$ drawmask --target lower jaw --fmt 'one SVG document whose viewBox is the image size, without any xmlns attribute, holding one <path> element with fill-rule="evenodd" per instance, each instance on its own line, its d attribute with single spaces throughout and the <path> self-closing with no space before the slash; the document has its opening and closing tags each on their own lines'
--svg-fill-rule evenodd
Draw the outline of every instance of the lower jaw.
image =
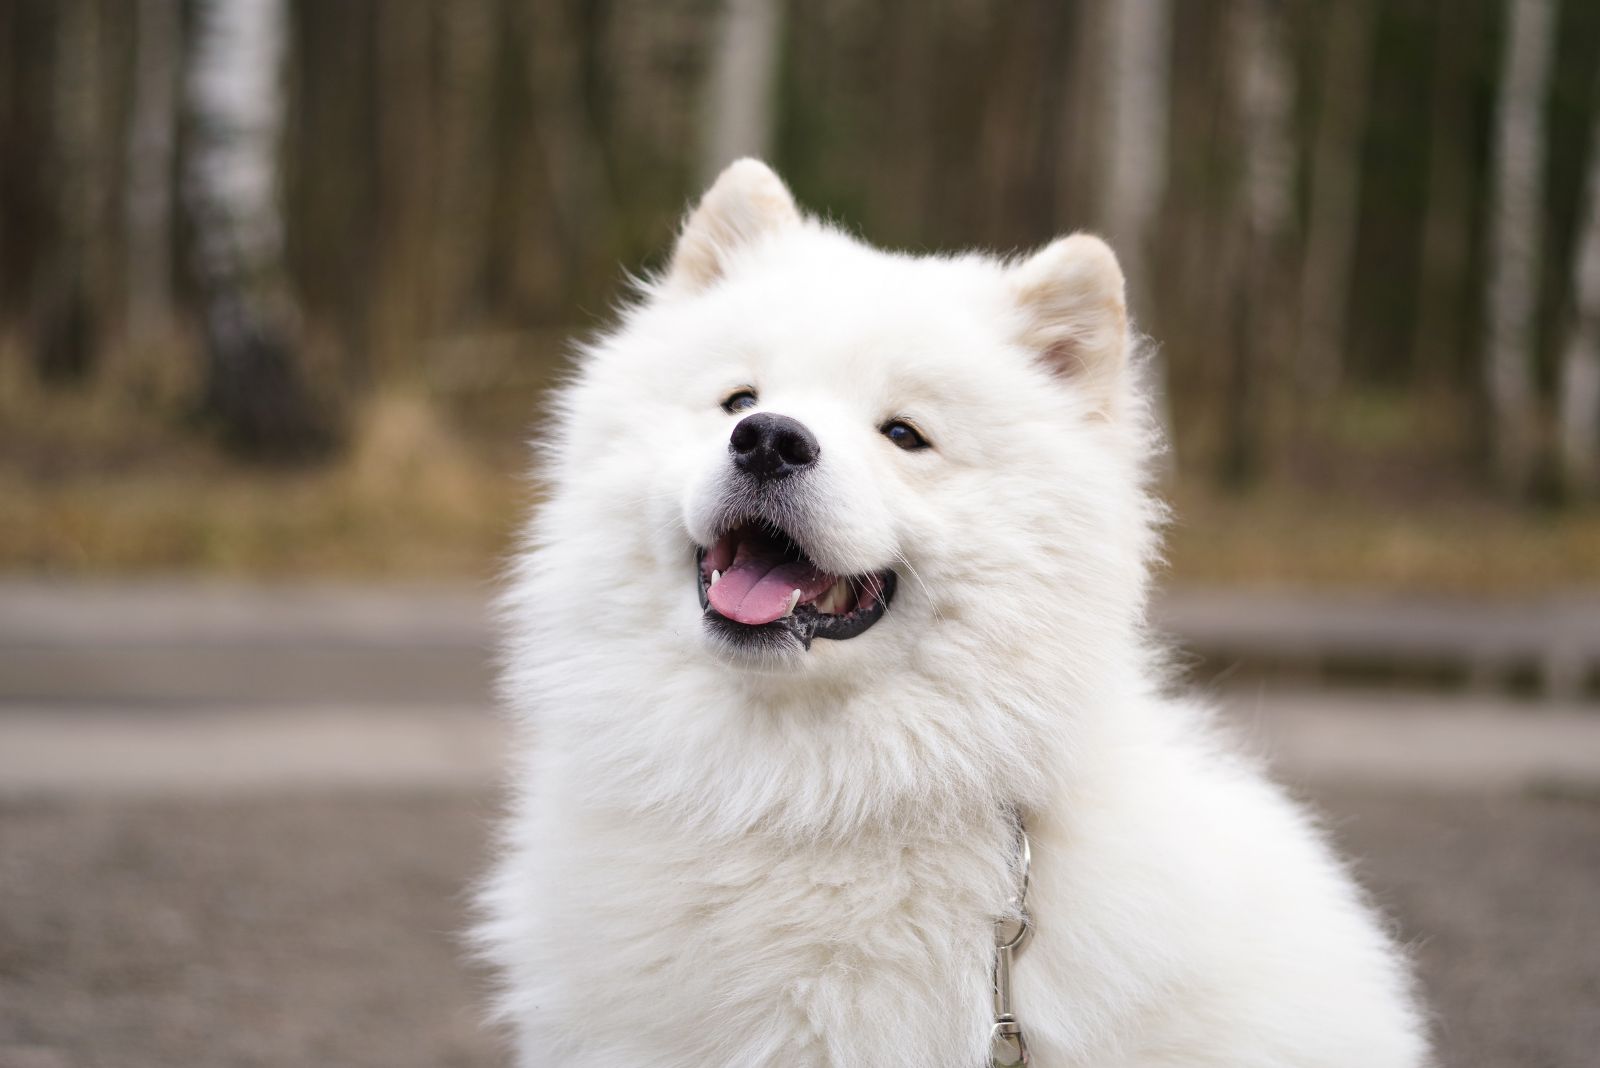
<svg viewBox="0 0 1600 1068">
<path fill-rule="evenodd" d="M 779 653 L 795 649 L 808 650 L 817 638 L 840 641 L 858 637 L 876 624 L 885 612 L 894 595 L 896 579 L 892 571 L 883 573 L 878 603 L 867 612 L 841 616 L 822 614 L 810 605 L 798 605 L 790 615 L 765 624 L 753 625 L 741 623 L 725 617 L 709 606 L 702 587 L 703 620 L 708 632 L 735 647 L 756 652 Z"/>
<path fill-rule="evenodd" d="M 809 649 L 817 634 L 816 623 L 805 621 L 797 614 L 762 625 L 748 625 L 729 619 L 709 607 L 703 615 L 704 625 L 709 633 L 727 645 L 742 652 L 776 654 Z"/>
</svg>

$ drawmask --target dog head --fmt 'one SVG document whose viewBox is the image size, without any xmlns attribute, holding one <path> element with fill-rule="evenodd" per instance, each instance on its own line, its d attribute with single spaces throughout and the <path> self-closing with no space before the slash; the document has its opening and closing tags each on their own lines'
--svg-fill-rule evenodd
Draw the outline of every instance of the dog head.
<svg viewBox="0 0 1600 1068">
<path fill-rule="evenodd" d="M 1141 483 L 1147 437 L 1131 383 L 1123 278 L 1111 249 L 1090 235 L 1068 236 L 1017 262 L 979 256 L 921 257 L 880 251 L 802 215 L 778 176 L 747 159 L 729 166 L 687 218 L 667 269 L 611 335 L 588 348 L 575 382 L 563 393 L 549 460 L 553 491 L 539 540 L 551 549 L 546 594 L 616 636 L 669 635 L 673 657 L 708 660 L 750 673 L 839 675 L 887 670 L 910 659 L 1056 646 L 1055 656 L 1092 656 L 1100 635 L 1135 625 L 1143 598 L 1151 509 Z"/>
</svg>

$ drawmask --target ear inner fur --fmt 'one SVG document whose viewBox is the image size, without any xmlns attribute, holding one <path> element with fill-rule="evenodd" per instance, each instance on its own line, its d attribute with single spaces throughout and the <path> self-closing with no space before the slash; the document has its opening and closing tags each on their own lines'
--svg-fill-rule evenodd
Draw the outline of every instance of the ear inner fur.
<svg viewBox="0 0 1600 1068">
<path fill-rule="evenodd" d="M 1040 359 L 1055 372 L 1082 385 L 1101 410 L 1109 413 L 1127 361 L 1127 323 L 1122 272 L 1113 252 L 1102 240 L 1087 234 L 1075 234 L 1052 243 L 1014 269 L 1016 301 L 1024 318 L 1019 342 L 1037 353 Z"/>
<path fill-rule="evenodd" d="M 800 223 L 798 208 L 783 181 L 761 161 L 745 158 L 728 165 L 683 223 L 667 274 L 668 287 L 681 292 L 696 292 L 708 287 L 725 275 L 728 259 L 740 249 L 768 234 Z"/>
</svg>

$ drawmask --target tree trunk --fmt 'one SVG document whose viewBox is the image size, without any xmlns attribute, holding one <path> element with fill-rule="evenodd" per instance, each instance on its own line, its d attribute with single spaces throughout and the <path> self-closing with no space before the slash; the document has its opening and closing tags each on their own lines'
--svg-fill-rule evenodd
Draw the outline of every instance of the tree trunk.
<svg viewBox="0 0 1600 1068">
<path fill-rule="evenodd" d="M 437 195 L 440 232 L 433 262 L 433 286 L 446 330 L 472 327 L 482 311 L 482 281 L 492 184 L 486 174 L 493 100 L 496 34 L 495 13 L 491 0 L 457 0 L 439 11 L 443 24 Z"/>
<path fill-rule="evenodd" d="M 430 333 L 433 319 L 427 270 L 432 253 L 430 215 L 438 156 L 430 107 L 429 54 L 434 45 L 435 8 L 419 0 L 387 0 L 372 9 L 378 95 L 375 160 L 381 180 L 377 184 L 376 268 L 371 281 L 368 359 L 378 379 L 397 385 L 419 377 L 421 342 Z"/>
<path fill-rule="evenodd" d="M 1111 42 L 1106 54 L 1111 117 L 1106 126 L 1103 221 L 1122 262 L 1128 282 L 1128 300 L 1134 321 L 1149 324 L 1153 311 L 1150 245 L 1166 187 L 1171 17 L 1168 0 L 1118 0 L 1109 14 Z M 1149 389 L 1156 416 L 1169 443 L 1172 439 L 1168 399 L 1168 375 L 1159 350 L 1152 349 L 1147 371 Z"/>
<path fill-rule="evenodd" d="M 1540 209 L 1544 177 L 1544 109 L 1553 40 L 1554 14 L 1552 0 L 1510 0 L 1499 94 L 1493 162 L 1495 185 L 1489 256 L 1486 386 L 1492 414 L 1494 471 L 1498 482 L 1517 497 L 1529 492 L 1536 455 L 1538 421 L 1533 368 L 1535 350 L 1534 315 L 1538 291 L 1542 217 Z"/>
<path fill-rule="evenodd" d="M 275 460 L 304 459 L 322 452 L 331 444 L 329 430 L 304 381 L 298 359 L 296 311 L 285 274 L 282 221 L 277 194 L 280 138 L 284 105 L 281 71 L 288 16 L 284 0 L 200 0 L 195 10 L 183 96 L 188 140 L 182 187 L 191 232 L 190 266 L 202 306 L 206 372 L 206 407 L 229 445 L 248 457 Z"/>
<path fill-rule="evenodd" d="M 1056 141 L 1061 151 L 1056 164 L 1058 187 L 1054 216 L 1059 220 L 1078 220 L 1092 218 L 1107 199 L 1102 187 L 1108 176 L 1097 152 L 1084 150 L 1083 146 L 1107 144 L 1111 107 L 1105 98 L 1111 87 L 1103 57 L 1110 55 L 1114 16 L 1110 3 L 1086 2 L 1075 5 L 1062 75 L 1067 84 Z"/>
<path fill-rule="evenodd" d="M 127 335 L 133 349 L 142 349 L 165 341 L 171 324 L 172 236 L 171 196 L 175 137 L 177 56 L 182 28 L 178 0 L 138 0 L 135 79 L 131 134 L 127 164 L 125 273 L 128 305 Z"/>
<path fill-rule="evenodd" d="M 1167 174 L 1167 144 L 1170 13 L 1167 0 L 1119 0 L 1111 5 L 1105 76 L 1109 89 L 1109 120 L 1105 129 L 1104 157 L 1106 164 L 1101 217 L 1122 262 L 1130 289 L 1130 303 L 1136 318 L 1149 312 L 1150 279 L 1148 254 L 1152 225 L 1161 205 Z"/>
<path fill-rule="evenodd" d="M 1457 18 L 1440 20 L 1433 42 L 1433 70 L 1431 75 L 1426 190 L 1419 270 L 1418 307 L 1410 349 L 1414 383 L 1431 399 L 1458 404 L 1457 386 L 1462 365 L 1459 353 L 1466 347 L 1461 314 L 1463 287 L 1471 284 L 1467 276 L 1474 229 L 1470 178 L 1478 169 L 1468 150 L 1473 132 L 1470 86 L 1472 41 L 1480 28 L 1469 7 L 1462 7 Z"/>
<path fill-rule="evenodd" d="M 1323 410 L 1336 392 L 1343 372 L 1345 322 L 1356 242 L 1362 159 L 1361 148 L 1369 84 L 1369 56 L 1372 37 L 1369 0 L 1343 0 L 1330 8 L 1324 46 L 1310 192 L 1310 210 L 1301 286 L 1297 386 L 1310 411 Z"/>
<path fill-rule="evenodd" d="M 1238 197 L 1243 232 L 1239 271 L 1234 288 L 1232 320 L 1235 342 L 1224 404 L 1222 479 L 1236 488 L 1258 480 L 1264 467 L 1263 453 L 1271 432 L 1272 382 L 1280 377 L 1274 355 L 1284 350 L 1286 292 L 1283 249 L 1290 222 L 1295 160 L 1289 122 L 1293 106 L 1294 83 L 1286 44 L 1282 0 L 1239 0 L 1234 13 L 1234 51 L 1238 71 L 1236 89 L 1244 159 L 1242 185 Z"/>
<path fill-rule="evenodd" d="M 705 185 L 729 163 L 743 156 L 765 157 L 771 143 L 774 89 L 783 14 L 780 0 L 725 0 L 715 33 L 700 166 L 701 185 Z"/>
<path fill-rule="evenodd" d="M 1600 495 L 1600 111 L 1596 114 L 1590 145 L 1586 193 L 1574 273 L 1575 281 L 1574 320 L 1562 354 L 1559 416 L 1561 473 L 1565 490 L 1575 498 L 1592 499 Z"/>
<path fill-rule="evenodd" d="M 549 223 L 560 249 L 559 269 L 564 293 L 555 287 L 563 304 L 575 298 L 592 277 L 591 268 L 605 234 L 610 210 L 614 203 L 612 178 L 588 106 L 583 52 L 574 44 L 579 40 L 585 15 L 573 3 L 541 3 L 510 8 L 513 24 L 520 26 L 528 43 L 526 53 L 537 163 L 549 191 L 551 212 Z"/>
<path fill-rule="evenodd" d="M 107 183 L 103 157 L 107 140 L 102 124 L 102 62 L 100 10 L 89 2 L 62 3 L 56 10 L 52 96 L 51 165 L 54 231 L 44 259 L 35 302 L 34 364 L 41 379 L 54 382 L 75 382 L 85 379 L 99 356 L 104 298 L 103 230 Z"/>
</svg>

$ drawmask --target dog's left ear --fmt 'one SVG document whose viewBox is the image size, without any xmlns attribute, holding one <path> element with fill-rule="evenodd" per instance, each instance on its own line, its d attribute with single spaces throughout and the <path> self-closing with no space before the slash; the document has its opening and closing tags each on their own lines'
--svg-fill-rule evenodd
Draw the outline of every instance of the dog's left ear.
<svg viewBox="0 0 1600 1068">
<path fill-rule="evenodd" d="M 777 174 L 759 160 L 744 157 L 725 168 L 683 223 L 666 276 L 667 288 L 685 293 L 703 290 L 725 275 L 729 260 L 742 248 L 769 234 L 800 223 L 800 216 L 792 195 Z"/>
<path fill-rule="evenodd" d="M 1114 415 L 1117 392 L 1127 363 L 1128 343 L 1124 277 L 1114 253 L 1104 241 L 1088 234 L 1076 234 L 1057 240 L 1013 269 L 1010 277 L 1023 326 L 1019 342 L 1035 352 L 1053 371 L 1080 385 L 1105 415 Z"/>
</svg>

